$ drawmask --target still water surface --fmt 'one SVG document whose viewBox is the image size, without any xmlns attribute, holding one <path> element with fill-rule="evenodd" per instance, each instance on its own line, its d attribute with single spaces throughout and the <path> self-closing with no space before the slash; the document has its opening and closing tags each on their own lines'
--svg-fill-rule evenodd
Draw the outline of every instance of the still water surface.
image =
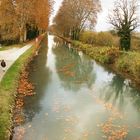
<svg viewBox="0 0 140 140">
<path fill-rule="evenodd" d="M 48 36 L 48 43 L 45 39 L 42 43 L 42 47 L 41 51 L 38 56 L 31 65 L 32 68 L 30 76 L 30 80 L 32 81 L 35 86 L 36 95 L 32 97 L 25 98 L 24 115 L 26 119 L 24 124 L 15 128 L 14 140 L 18 139 L 19 131 L 23 130 L 22 131 L 22 139 L 25 140 L 140 140 L 140 92 L 131 87 L 127 84 L 127 80 L 125 80 L 119 76 L 114 74 L 103 67 L 99 65 L 94 61 L 81 53 L 71 49 L 61 43 L 56 42 L 53 36 Z"/>
</svg>

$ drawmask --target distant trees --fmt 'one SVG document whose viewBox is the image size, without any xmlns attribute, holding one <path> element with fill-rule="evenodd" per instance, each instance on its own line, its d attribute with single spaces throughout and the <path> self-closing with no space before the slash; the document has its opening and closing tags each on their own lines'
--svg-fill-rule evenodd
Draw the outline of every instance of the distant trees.
<svg viewBox="0 0 140 140">
<path fill-rule="evenodd" d="M 89 31 L 85 31 L 81 33 L 80 36 L 79 40 L 84 43 L 87 44 L 91 44 L 93 46 L 101 46 L 105 47 L 103 46 L 108 46 L 112 47 L 113 46 L 117 47 L 119 44 L 119 37 L 118 37 L 115 35 L 109 32 L 97 32 Z"/>
<path fill-rule="evenodd" d="M 109 15 L 109 20 L 110 24 L 112 24 L 117 31 L 120 38 L 120 46 L 122 50 L 124 50 L 128 51 L 130 49 L 131 45 L 131 32 L 137 28 L 139 24 L 138 25 L 137 11 L 138 5 L 138 1 L 136 0 L 116 0 L 114 4 L 114 8 L 112 12 L 113 13 Z"/>
<path fill-rule="evenodd" d="M 32 33 L 34 32 L 34 35 L 32 35 L 32 37 L 36 35 L 39 34 L 36 32 L 41 32 L 46 30 L 48 28 L 49 18 L 52 7 L 53 1 L 51 0 L 9 0 L 3 0 L 1 1 L 0 2 L 0 38 L 1 36 L 0 40 L 10 40 L 17 39 L 21 42 L 25 41 L 28 36 L 29 32 Z"/>
<path fill-rule="evenodd" d="M 79 39 L 79 35 L 82 30 L 89 27 L 91 28 L 95 26 L 97 18 L 98 11 L 99 13 L 101 9 L 100 1 L 98 0 L 64 0 L 62 3 L 62 5 L 59 10 L 53 21 L 54 25 L 52 26 L 54 27 L 56 32 L 66 37 L 70 37 L 73 39 Z"/>
</svg>

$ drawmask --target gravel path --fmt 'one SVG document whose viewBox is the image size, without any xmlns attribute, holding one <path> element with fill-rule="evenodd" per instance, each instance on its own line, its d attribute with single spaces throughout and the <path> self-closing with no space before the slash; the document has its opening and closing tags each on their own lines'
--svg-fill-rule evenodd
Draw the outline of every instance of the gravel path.
<svg viewBox="0 0 140 140">
<path fill-rule="evenodd" d="M 7 67 L 6 65 L 6 71 L 4 72 L 3 73 L 2 69 L 0 65 L 0 81 L 1 81 L 3 77 L 6 72 L 14 62 L 26 51 L 32 46 L 32 44 L 28 44 L 30 45 L 27 45 L 21 48 L 13 48 L 8 50 L 0 51 L 0 60 L 4 59 L 6 63 Z"/>
</svg>

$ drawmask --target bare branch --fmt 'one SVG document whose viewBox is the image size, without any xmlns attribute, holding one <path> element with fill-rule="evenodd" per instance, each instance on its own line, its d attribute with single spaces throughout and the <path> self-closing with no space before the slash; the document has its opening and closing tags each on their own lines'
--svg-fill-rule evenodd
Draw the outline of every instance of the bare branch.
<svg viewBox="0 0 140 140">
<path fill-rule="evenodd" d="M 136 17 L 138 5 L 137 0 L 130 0 L 132 1 L 124 0 L 116 0 L 114 4 L 114 7 L 116 8 L 113 9 L 112 14 L 109 15 L 109 23 L 113 25 L 116 29 L 116 30 L 120 31 L 118 30 L 122 30 L 123 27 L 125 27 L 127 31 L 128 30 L 130 29 L 131 31 L 136 29 L 138 26 L 138 22 L 137 15 Z"/>
</svg>

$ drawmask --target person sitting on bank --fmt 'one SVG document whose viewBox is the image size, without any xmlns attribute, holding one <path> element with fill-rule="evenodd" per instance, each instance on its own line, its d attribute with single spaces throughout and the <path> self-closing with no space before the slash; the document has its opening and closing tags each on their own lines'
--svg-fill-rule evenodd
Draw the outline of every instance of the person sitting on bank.
<svg viewBox="0 0 140 140">
<path fill-rule="evenodd" d="M 1 62 L 1 66 L 4 73 L 5 72 L 6 64 L 6 63 L 3 59 Z"/>
</svg>

